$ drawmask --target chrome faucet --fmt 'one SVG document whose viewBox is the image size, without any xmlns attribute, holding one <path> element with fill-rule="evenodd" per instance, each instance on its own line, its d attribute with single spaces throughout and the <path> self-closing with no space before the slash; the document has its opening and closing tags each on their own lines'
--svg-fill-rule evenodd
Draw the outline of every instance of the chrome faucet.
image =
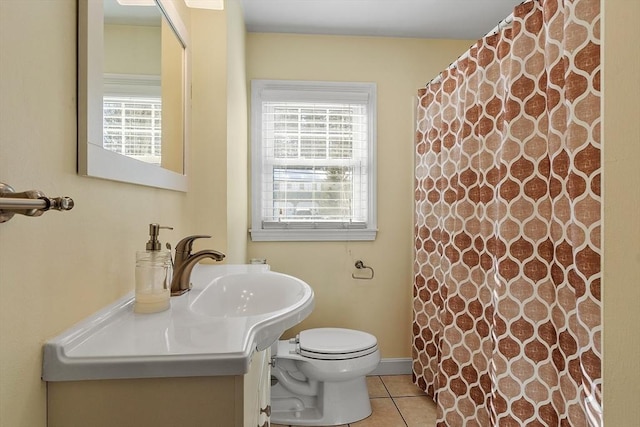
<svg viewBox="0 0 640 427">
<path fill-rule="evenodd" d="M 222 253 L 214 250 L 202 250 L 192 254 L 193 241 L 199 238 L 209 238 L 212 236 L 206 235 L 193 235 L 182 239 L 177 245 L 175 251 L 174 271 L 171 286 L 171 296 L 181 295 L 190 290 L 191 288 L 190 278 L 193 267 L 201 260 L 205 258 L 210 258 L 216 261 L 222 261 L 226 255 Z"/>
</svg>

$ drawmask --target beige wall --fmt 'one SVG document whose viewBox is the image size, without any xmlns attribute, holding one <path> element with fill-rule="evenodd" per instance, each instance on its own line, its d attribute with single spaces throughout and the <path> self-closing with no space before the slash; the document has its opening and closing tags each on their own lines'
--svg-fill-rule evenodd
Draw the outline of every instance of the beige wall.
<svg viewBox="0 0 640 427">
<path fill-rule="evenodd" d="M 192 140 L 197 146 L 192 147 L 190 169 L 195 179 L 190 179 L 189 193 L 191 197 L 189 201 L 193 214 L 189 220 L 197 234 L 211 235 L 212 239 L 199 239 L 195 244 L 196 249 L 213 248 L 227 252 L 227 212 L 226 208 L 227 186 L 227 90 L 226 41 L 227 25 L 225 12 L 200 9 L 191 9 L 192 77 Z"/>
<path fill-rule="evenodd" d="M 199 57 L 209 56 L 208 63 L 196 65 L 206 73 L 193 82 L 194 102 L 201 113 L 193 116 L 193 128 L 190 190 L 188 194 L 83 177 L 76 175 L 76 0 L 37 1 L 1 0 L 0 5 L 0 181 L 13 185 L 18 191 L 39 189 L 50 195 L 69 195 L 77 205 L 70 213 L 49 212 L 38 218 L 19 216 L 0 226 L 0 427 L 44 427 L 46 413 L 45 384 L 40 381 L 42 343 L 133 289 L 135 251 L 144 248 L 150 221 L 173 226 L 174 231 L 162 230 L 160 240 L 174 244 L 186 234 L 213 234 L 206 246 L 226 251 L 226 99 L 224 90 L 226 75 L 224 40 L 210 23 L 225 16 L 221 11 L 216 16 L 196 17 L 197 30 L 192 42 L 200 49 Z M 189 29 L 189 13 L 183 16 Z"/>
<path fill-rule="evenodd" d="M 604 305 L 603 320 L 604 352 L 604 406 L 605 426 L 610 427 L 637 425 L 640 415 L 640 297 L 640 221 L 637 216 L 640 211 L 640 79 L 640 48 L 640 27 L 637 22 L 640 15 L 640 2 L 633 0 L 601 1 L 604 19 L 603 94 L 603 135 L 604 171 L 603 175 L 604 217 L 603 297 Z"/>
<path fill-rule="evenodd" d="M 245 50 L 245 29 L 241 6 L 238 0 L 226 1 L 227 27 L 227 191 L 227 229 L 228 263 L 247 263 L 247 214 L 246 203 L 248 195 L 247 126 L 247 98 Z"/>
<path fill-rule="evenodd" d="M 413 225 L 413 170 L 414 100 L 418 89 L 469 47 L 471 41 L 446 41 L 391 38 L 286 35 L 282 34 L 248 34 L 247 39 L 247 78 L 252 79 L 285 79 L 376 82 L 378 101 L 377 151 L 378 185 L 377 197 L 379 234 L 374 242 L 253 242 L 249 244 L 249 257 L 266 258 L 273 269 L 300 277 L 313 287 L 316 297 L 316 306 L 311 316 L 291 332 L 304 328 L 324 326 L 348 327 L 367 331 L 377 336 L 383 358 L 410 357 Z M 353 280 L 355 260 L 361 260 L 375 270 L 374 280 Z"/>
<path fill-rule="evenodd" d="M 207 228 L 214 237 L 196 242 L 197 249 L 205 247 L 226 248 L 226 263 L 247 263 L 247 240 L 246 209 L 247 187 L 247 126 L 244 45 L 245 31 L 241 7 L 238 0 L 226 0 L 225 11 L 191 9 L 193 103 L 192 107 L 193 139 L 199 142 L 197 152 L 192 152 L 191 169 L 198 175 L 198 180 L 192 180 L 190 186 L 194 211 L 191 220 L 198 230 Z"/>
</svg>

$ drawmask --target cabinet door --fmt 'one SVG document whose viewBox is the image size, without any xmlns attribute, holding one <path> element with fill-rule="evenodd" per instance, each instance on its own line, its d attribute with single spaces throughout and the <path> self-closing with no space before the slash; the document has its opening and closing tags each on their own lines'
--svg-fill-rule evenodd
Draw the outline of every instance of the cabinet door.
<svg viewBox="0 0 640 427">
<path fill-rule="evenodd" d="M 270 424 L 270 415 L 271 411 L 270 402 L 270 349 L 255 353 L 252 358 L 249 371 L 244 377 L 244 427 L 268 427 Z"/>
<path fill-rule="evenodd" d="M 265 362 L 263 365 L 263 371 L 259 381 L 258 392 L 259 415 L 258 418 L 258 427 L 270 427 L 271 403 L 270 397 L 271 377 L 271 365 L 270 348 L 265 351 Z"/>
</svg>

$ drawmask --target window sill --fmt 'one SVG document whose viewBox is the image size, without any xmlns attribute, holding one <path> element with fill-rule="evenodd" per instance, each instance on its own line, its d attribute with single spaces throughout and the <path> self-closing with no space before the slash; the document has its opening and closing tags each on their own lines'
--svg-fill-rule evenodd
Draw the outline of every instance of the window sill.
<svg viewBox="0 0 640 427">
<path fill-rule="evenodd" d="M 251 229 L 249 230 L 252 241 L 371 241 L 375 240 L 377 233 L 377 229 L 351 229 L 347 230 L 309 229 L 308 230 L 274 229 L 267 230 L 261 229 Z"/>
</svg>

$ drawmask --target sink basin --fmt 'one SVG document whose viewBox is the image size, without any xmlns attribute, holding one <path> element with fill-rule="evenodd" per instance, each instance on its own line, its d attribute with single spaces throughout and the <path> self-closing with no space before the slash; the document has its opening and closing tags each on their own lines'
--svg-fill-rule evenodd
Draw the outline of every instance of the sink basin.
<svg viewBox="0 0 640 427">
<path fill-rule="evenodd" d="M 46 381 L 67 381 L 111 379 L 235 375 L 243 375 L 248 372 L 252 354 L 269 348 L 288 329 L 298 324 L 311 313 L 314 305 L 314 294 L 310 286 L 301 280 L 285 274 L 270 271 L 268 265 L 211 265 L 197 264 L 191 273 L 192 291 L 171 298 L 171 309 L 162 312 L 150 314 L 135 313 L 133 292 L 82 321 L 46 343 L 44 347 L 42 378 Z"/>
<path fill-rule="evenodd" d="M 311 294 L 309 286 L 301 280 L 289 275 L 267 271 L 258 273 L 245 273 L 225 275 L 216 279 L 198 294 L 193 293 L 194 297 L 189 308 L 194 312 L 202 315 L 222 317 L 239 317 L 268 315 L 294 308 L 309 298 Z"/>
</svg>

